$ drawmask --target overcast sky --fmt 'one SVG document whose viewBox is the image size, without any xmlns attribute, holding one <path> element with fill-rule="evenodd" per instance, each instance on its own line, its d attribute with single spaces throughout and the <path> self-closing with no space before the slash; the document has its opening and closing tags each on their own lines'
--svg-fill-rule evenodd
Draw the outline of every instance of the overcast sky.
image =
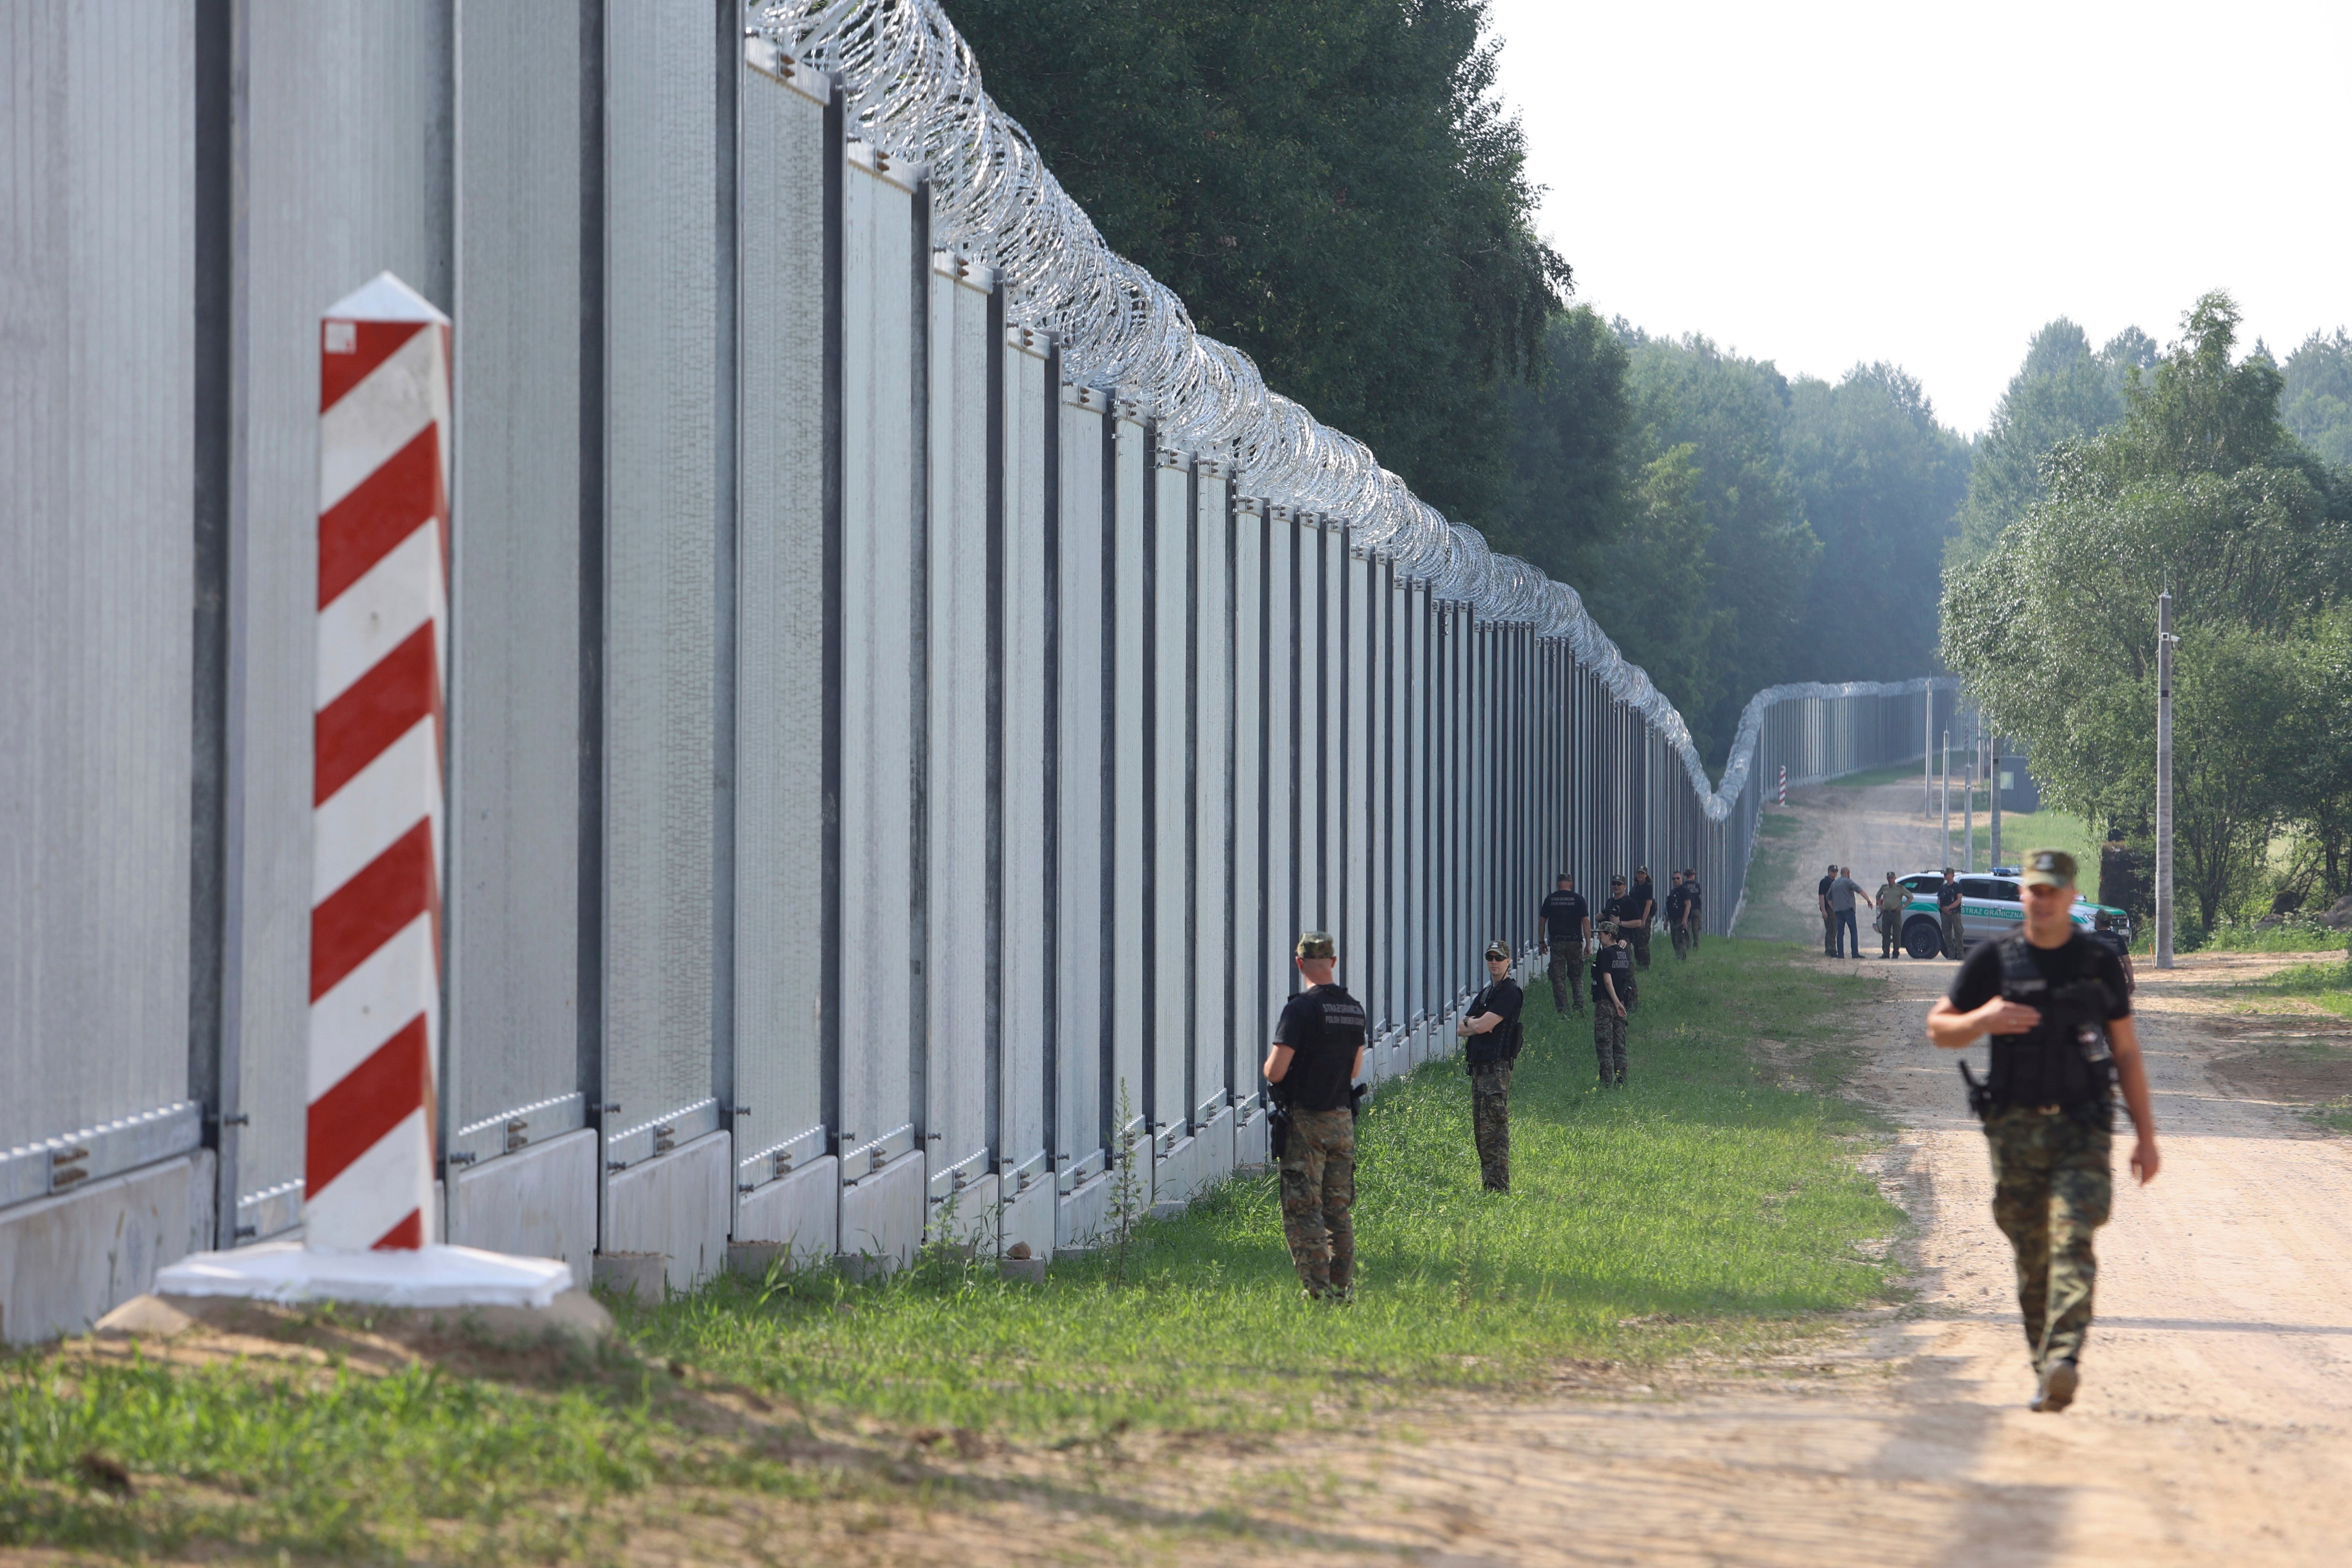
<svg viewBox="0 0 2352 1568">
<path fill-rule="evenodd" d="M 1576 268 L 1579 299 L 1658 333 L 1700 332 L 1783 370 L 1835 379 L 1858 361 L 1891 359 L 1922 380 L 1944 423 L 1979 432 L 2037 327 L 2062 313 L 2083 324 L 2095 345 L 2130 323 L 2168 343 L 2196 295 L 2223 286 L 2281 357 L 2308 332 L 2352 321 L 2352 3 L 1985 0 L 1978 4 L 1591 4 L 1564 0 L 1492 0 L 1506 98 L 1524 119 L 1535 181 L 1548 186 L 1540 226 Z"/>
</svg>

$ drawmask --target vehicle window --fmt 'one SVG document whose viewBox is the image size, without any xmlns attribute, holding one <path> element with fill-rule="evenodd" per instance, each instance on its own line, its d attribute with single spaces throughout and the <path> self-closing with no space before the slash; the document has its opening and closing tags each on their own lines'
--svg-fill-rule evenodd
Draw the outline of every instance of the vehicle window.
<svg viewBox="0 0 2352 1568">
<path fill-rule="evenodd" d="M 1968 899 L 1987 900 L 2015 899 L 2014 884 L 2007 884 L 1985 878 L 1964 877 L 1958 879 L 1963 897 Z"/>
<path fill-rule="evenodd" d="M 1898 879 L 1898 883 L 1911 892 L 1916 894 L 1931 889 L 1940 882 L 1940 877 L 1926 875 L 1915 875 Z"/>
<path fill-rule="evenodd" d="M 1992 896 L 1999 899 L 2015 901 L 2021 901 L 2021 886 L 2016 882 L 2004 880 L 1994 883 L 1997 891 Z"/>
</svg>

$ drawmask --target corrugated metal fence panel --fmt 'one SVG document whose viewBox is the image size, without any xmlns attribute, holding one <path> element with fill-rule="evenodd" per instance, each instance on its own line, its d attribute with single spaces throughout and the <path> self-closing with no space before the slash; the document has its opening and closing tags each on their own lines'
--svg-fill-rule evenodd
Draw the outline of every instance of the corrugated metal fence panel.
<svg viewBox="0 0 2352 1568">
<path fill-rule="evenodd" d="M 1104 877 L 1109 734 L 1107 695 L 1111 677 L 1104 658 L 1106 594 L 1109 592 L 1105 545 L 1106 435 L 1103 401 L 1089 390 L 1064 385 L 1057 389 L 1059 520 L 1055 539 L 1055 735 L 1060 763 L 1056 784 L 1056 893 L 1065 915 L 1056 927 L 1055 994 L 1056 1122 L 1049 1131 L 1056 1163 L 1084 1158 L 1103 1144 L 1105 1079 L 1102 1068 L 1108 1001 L 1102 976 L 1108 890 Z"/>
<path fill-rule="evenodd" d="M 1192 816 L 1194 870 L 1188 951 L 1193 983 L 1188 1037 L 1192 1065 L 1186 1103 L 1196 1124 L 1207 1120 L 1202 1109 L 1223 1100 L 1231 1086 L 1228 1014 L 1234 972 L 1231 865 L 1236 839 L 1233 830 L 1233 640 L 1232 552 L 1225 477 L 1212 466 L 1202 466 L 1197 478 L 1192 578 L 1195 734 Z"/>
<path fill-rule="evenodd" d="M 1267 510 L 1265 595 L 1268 628 L 1265 646 L 1266 716 L 1265 863 L 1267 941 L 1257 957 L 1265 978 L 1257 1027 L 1268 1041 L 1281 1007 L 1297 989 L 1292 946 L 1305 926 L 1300 909 L 1301 736 L 1300 699 L 1307 679 L 1300 616 L 1303 600 L 1298 564 L 1307 537 L 1289 509 L 1270 506 Z"/>
<path fill-rule="evenodd" d="M 992 325 L 990 282 L 983 275 L 962 277 L 965 268 L 950 252 L 938 251 L 929 278 L 929 623 L 925 868 L 927 1032 L 925 1148 L 936 1200 L 956 1173 L 975 1180 L 984 1173 L 988 1131 L 989 850 L 991 838 L 989 559 L 991 446 L 992 363 L 999 343 Z"/>
<path fill-rule="evenodd" d="M 1227 1047 L 1232 1065 L 1229 1082 L 1243 1100 L 1257 1092 L 1260 1042 L 1271 1037 L 1266 955 L 1276 944 L 1266 906 L 1265 853 L 1269 766 L 1266 724 L 1266 545 L 1268 528 L 1265 507 L 1252 497 L 1235 500 L 1231 516 L 1234 575 L 1233 700 L 1234 848 L 1232 901 L 1234 935 L 1233 1014 Z"/>
<path fill-rule="evenodd" d="M 192 34 L 187 8 L 158 2 L 106 9 L 33 0 L 0 18 L 0 655 L 9 673 L 0 711 L 0 1151 L 184 1100 L 188 1093 L 190 678 L 194 212 Z"/>
<path fill-rule="evenodd" d="M 824 106 L 799 91 L 751 74 L 741 98 L 740 421 L 735 866 L 735 1100 L 750 1109 L 735 1120 L 737 1184 L 761 1185 L 775 1174 L 779 1153 L 795 1163 L 827 1152 L 821 1060 L 824 935 L 823 846 L 825 598 L 824 489 Z"/>
<path fill-rule="evenodd" d="M 517 1136 L 535 1142 L 583 1123 L 578 1054 L 581 542 L 581 41 L 577 28 L 551 30 L 526 11 L 469 12 L 457 110 L 463 132 L 455 181 L 459 237 L 453 315 L 464 323 L 456 357 L 457 462 L 453 501 L 450 882 L 446 923 L 449 1032 L 443 1089 L 447 1147 L 486 1160 L 507 1151 L 509 1122 L 527 1121 Z"/>
<path fill-rule="evenodd" d="M 1186 1088 L 1191 1046 L 1188 1024 L 1192 985 L 1188 944 L 1190 886 L 1194 873 L 1189 795 L 1194 739 L 1192 680 L 1193 604 L 1190 592 L 1193 528 L 1191 461 L 1181 452 L 1154 453 L 1148 605 L 1150 735 L 1149 802 L 1146 835 L 1150 878 L 1147 1033 L 1149 1094 L 1138 1098 L 1155 1127 L 1188 1127 L 1191 1109 Z"/>
<path fill-rule="evenodd" d="M 1341 637 L 1344 701 L 1340 710 L 1339 787 L 1340 791 L 1341 919 L 1352 988 L 1375 1019 L 1383 952 L 1374 939 L 1372 886 L 1377 852 L 1372 815 L 1374 742 L 1372 698 L 1378 671 L 1372 656 L 1372 561 L 1349 549 L 1345 532 L 1335 530 L 1332 537 L 1339 547 L 1336 564 L 1343 592 Z"/>
<path fill-rule="evenodd" d="M 604 711 L 604 1098 L 621 1108 L 604 1119 L 606 1158 L 635 1162 L 718 1125 L 711 1095 L 714 702 L 716 662 L 716 84 L 709 10 L 686 0 L 607 11 L 606 293 L 607 342 Z"/>
<path fill-rule="evenodd" d="M 841 1141 L 859 1147 L 915 1121 L 913 986 L 915 889 L 911 852 L 916 805 L 914 648 L 920 633 L 915 571 L 924 482 L 920 453 L 923 412 L 917 397 L 916 367 L 923 348 L 918 303 L 929 264 L 914 192 L 892 170 L 876 171 L 871 152 L 853 142 L 844 191 L 844 460 L 840 985 Z"/>
<path fill-rule="evenodd" d="M 243 551 L 232 657 L 243 686 L 233 693 L 233 769 L 241 749 L 241 799 L 232 799 L 232 842 L 243 846 L 232 901 L 243 918 L 229 938 L 233 996 L 226 1026 L 236 1031 L 247 1127 L 239 1142 L 240 1224 L 266 1236 L 298 1218 L 306 1108 L 317 572 L 319 317 L 335 300 L 387 268 L 436 304 L 450 302 L 450 43 L 446 8 L 323 0 L 245 16 L 238 296 L 240 317 L 232 505 Z"/>
<path fill-rule="evenodd" d="M 1105 1147 L 1105 1096 L 1111 1089 L 1103 1071 L 1108 1026 L 1103 974 L 1107 939 L 1106 868 L 1109 681 L 1105 619 L 1109 564 L 1106 550 L 1106 420 L 1103 397 L 1091 389 L 1059 388 L 1059 519 L 1055 585 L 1057 707 L 1054 718 L 1058 752 L 1056 817 L 1058 903 L 1055 1017 L 1058 1122 L 1053 1132 L 1055 1160 L 1083 1161 Z"/>
<path fill-rule="evenodd" d="M 1106 875 L 1113 894 L 1113 913 L 1107 932 L 1112 1030 L 1109 1091 L 1116 1134 L 1146 1120 L 1150 1092 L 1143 1069 L 1148 994 L 1143 966 L 1152 962 L 1146 913 L 1151 870 L 1146 855 L 1151 735 L 1146 698 L 1150 626 L 1145 581 L 1151 542 L 1145 513 L 1152 486 L 1151 435 L 1146 426 L 1122 410 L 1112 421 L 1110 508 L 1107 537 L 1115 595 L 1105 649 L 1115 682 L 1109 718 L 1113 734 L 1110 858 Z"/>
<path fill-rule="evenodd" d="M 1066 932 L 1078 919 L 1048 881 L 1055 869 L 1047 848 L 1055 835 L 1055 797 L 1048 791 L 1060 762 L 1050 700 L 1049 637 L 1055 608 L 1047 506 L 1058 477 L 1049 472 L 1048 422 L 1057 419 L 1057 394 L 1042 339 L 1013 328 L 1003 360 L 1003 501 L 1001 624 L 1003 715 L 1001 798 L 1002 888 L 1001 1109 L 997 1161 L 1019 1169 L 1049 1153 L 1047 1108 L 1060 1086 L 1048 1076 L 1050 931 Z"/>
</svg>

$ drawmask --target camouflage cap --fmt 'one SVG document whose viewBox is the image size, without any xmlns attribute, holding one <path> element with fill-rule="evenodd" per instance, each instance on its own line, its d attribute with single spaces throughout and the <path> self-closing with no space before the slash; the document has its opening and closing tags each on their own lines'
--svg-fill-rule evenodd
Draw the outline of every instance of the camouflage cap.
<svg viewBox="0 0 2352 1568">
<path fill-rule="evenodd" d="M 1508 962 L 1512 957 L 1512 952 L 1507 944 L 1500 941 L 1488 943 L 1484 955 L 1488 961 L 1498 960 Z"/>
<path fill-rule="evenodd" d="M 2045 886 L 2072 889 L 2076 885 L 2076 863 L 2073 856 L 2062 850 L 2049 849 L 2035 849 L 2028 852 L 2023 862 L 2024 869 L 2021 879 L 2025 886 Z"/>
<path fill-rule="evenodd" d="M 1595 930 L 1601 934 L 1612 936 L 1618 934 L 1620 929 L 1619 922 L 1612 919 L 1605 919 L 1597 923 Z"/>
<path fill-rule="evenodd" d="M 1298 938 L 1295 949 L 1297 958 L 1307 960 L 1326 960 L 1336 958 L 1336 946 L 1333 937 L 1328 931 L 1312 931 L 1302 933 Z"/>
</svg>

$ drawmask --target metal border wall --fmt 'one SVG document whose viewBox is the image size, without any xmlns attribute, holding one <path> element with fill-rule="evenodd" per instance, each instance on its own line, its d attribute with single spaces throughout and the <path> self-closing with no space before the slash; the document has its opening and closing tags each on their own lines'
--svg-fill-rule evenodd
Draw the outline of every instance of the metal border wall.
<svg viewBox="0 0 2352 1568">
<path fill-rule="evenodd" d="M 0 695 L 0 727 L 28 741 L 0 764 L 11 965 L 0 972 L 9 1094 L 0 1167 L 0 1315 L 17 1340 L 78 1328 L 187 1249 L 296 1234 L 301 1207 L 318 311 L 387 267 L 451 310 L 457 357 L 443 1202 L 454 1240 L 567 1258 L 584 1279 L 598 1249 L 661 1251 L 680 1288 L 721 1267 L 730 1243 L 904 1260 L 926 1235 L 1087 1246 L 1129 1145 L 1155 1203 L 1182 1202 L 1266 1151 L 1258 1067 L 1301 928 L 1331 930 L 1372 1018 L 1375 1081 L 1445 1055 L 1490 939 L 1529 956 L 1548 875 L 1696 866 L 1713 931 L 1734 921 L 1765 787 L 1914 758 L 1950 710 L 1949 681 L 1773 689 L 1748 704 L 1722 779 L 1709 781 L 1676 714 L 1565 587 L 1493 554 L 1184 322 L 1180 301 L 1108 252 L 994 120 L 969 57 L 929 0 L 734 13 L 688 0 L 588 5 L 561 36 L 489 11 L 399 13 L 330 0 L 270 21 L 210 1 L 155 11 L 137 68 L 9 79 L 5 110 L 41 154 L 6 176 L 39 254 L 17 280 L 28 350 L 0 378 L 19 437 L 4 476 L 17 602 L 0 630 L 27 676 Z M 66 0 L 31 0 L 24 36 L 48 57 L 110 58 Z M 972 115 L 949 124 L 932 90 L 952 77 Z"/>
</svg>

